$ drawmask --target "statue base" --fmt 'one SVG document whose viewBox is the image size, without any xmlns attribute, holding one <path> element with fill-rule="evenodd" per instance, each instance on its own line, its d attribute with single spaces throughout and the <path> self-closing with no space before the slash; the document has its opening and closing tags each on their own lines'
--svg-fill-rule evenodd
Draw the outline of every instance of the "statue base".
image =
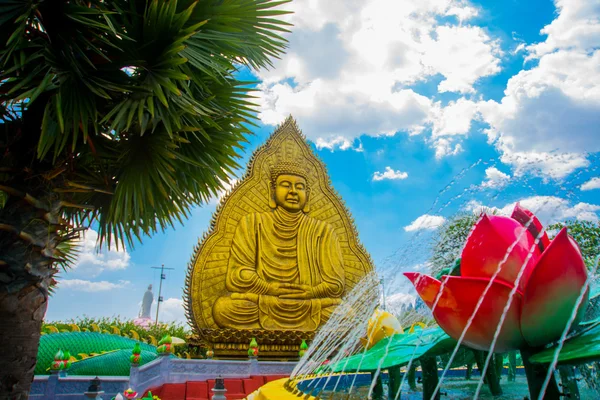
<svg viewBox="0 0 600 400">
<path fill-rule="evenodd" d="M 314 338 L 315 332 L 283 330 L 279 331 L 275 330 L 244 330 L 226 329 L 199 329 L 198 332 L 188 339 L 188 345 L 204 348 L 211 348 L 214 352 L 214 358 L 221 359 L 248 359 L 248 350 L 251 339 L 255 338 L 259 347 L 258 358 L 262 360 L 285 361 L 295 361 L 299 360 L 299 353 L 302 340 L 309 342 Z"/>
</svg>

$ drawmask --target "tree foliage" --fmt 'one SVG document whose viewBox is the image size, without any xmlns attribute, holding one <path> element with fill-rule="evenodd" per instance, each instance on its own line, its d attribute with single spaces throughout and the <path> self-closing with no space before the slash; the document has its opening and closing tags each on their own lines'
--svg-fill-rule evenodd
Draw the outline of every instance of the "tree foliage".
<svg viewBox="0 0 600 400">
<path fill-rule="evenodd" d="M 597 272 L 598 262 L 598 258 L 600 255 L 600 225 L 598 222 L 582 220 L 569 220 L 567 221 L 553 224 L 548 227 L 548 231 L 558 233 L 563 227 L 567 227 L 568 233 L 578 244 L 584 259 L 586 265 L 590 271 Z"/>
<path fill-rule="evenodd" d="M 119 316 L 110 318 L 106 317 L 100 318 L 92 318 L 84 316 L 85 317 L 79 317 L 65 321 L 44 321 L 41 331 L 47 334 L 53 333 L 49 326 L 55 327 L 59 331 L 73 331 L 73 323 L 80 329 L 78 330 L 94 332 L 97 328 L 101 332 L 113 333 L 113 327 L 115 327 L 123 334 L 130 335 L 132 330 L 136 332 L 142 340 L 147 341 L 151 335 L 158 339 L 168 335 L 185 339 L 189 336 L 190 332 L 189 327 L 179 323 L 161 323 L 156 325 L 152 325 L 146 329 L 134 324 L 133 320 L 120 318 Z"/>
<path fill-rule="evenodd" d="M 275 18 L 285 12 L 275 8 L 286 2 L 266 0 L 208 1 L 176 0 L 73 0 L 67 1 L 11 0 L 0 5 L 0 43 L 7 44 L 0 49 L 1 149 L 3 154 L 1 188 L 7 194 L 36 197 L 49 191 L 59 196 L 67 220 L 77 222 L 97 220 L 101 241 L 130 241 L 170 225 L 186 216 L 191 206 L 205 201 L 221 189 L 236 166 L 235 160 L 251 124 L 253 110 L 247 82 L 238 81 L 234 75 L 240 66 L 267 67 L 285 48 L 285 40 L 279 36 L 287 24 Z"/>
<path fill-rule="evenodd" d="M 280 35 L 289 25 L 278 18 L 287 12 L 280 9 L 286 1 L 260 0 L 8 0 L 0 2 L 0 225 L 0 335 L 7 350 L 0 357 L 0 398 L 26 398 L 31 383 L 42 319 L 46 309 L 48 293 L 60 265 L 68 265 L 72 252 L 69 244 L 93 223 L 101 241 L 109 245 L 134 242 L 185 219 L 193 205 L 201 204 L 222 189 L 237 166 L 238 153 L 250 131 L 255 110 L 249 82 L 240 81 L 236 76 L 240 67 L 257 68 L 270 66 L 271 59 L 282 53 L 287 43 Z"/>
<path fill-rule="evenodd" d="M 432 255 L 430 259 L 431 269 L 431 275 L 436 276 L 444 270 L 451 269 L 455 266 L 456 261 L 461 255 L 462 250 L 469 234 L 480 217 L 476 214 L 469 212 L 458 214 L 447 220 L 439 229 L 432 245 Z"/>
</svg>

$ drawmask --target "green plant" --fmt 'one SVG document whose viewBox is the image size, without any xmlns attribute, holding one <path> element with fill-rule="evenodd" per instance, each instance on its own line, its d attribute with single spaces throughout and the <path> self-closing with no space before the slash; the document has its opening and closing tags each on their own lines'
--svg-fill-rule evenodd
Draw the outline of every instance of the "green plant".
<svg viewBox="0 0 600 400">
<path fill-rule="evenodd" d="M 432 255 L 430 259 L 431 268 L 430 273 L 433 277 L 445 270 L 453 268 L 457 259 L 460 258 L 461 252 L 465 242 L 469 234 L 479 218 L 479 214 L 470 213 L 460 213 L 447 220 L 439 229 L 432 245 Z"/>
<path fill-rule="evenodd" d="M 569 221 L 560 222 L 549 226 L 548 229 L 549 233 L 557 232 L 564 227 L 567 227 L 569 234 L 578 244 L 587 267 L 593 273 L 597 273 L 598 263 L 598 259 L 600 256 L 600 225 L 598 222 L 582 220 L 567 220 Z"/>
<path fill-rule="evenodd" d="M 283 1 L 262 0 L 210 1 L 180 0 L 73 0 L 67 1 L 13 0 L 0 6 L 0 181 L 0 264 L 2 271 L 0 298 L 0 336 L 6 339 L 0 361 L 0 398 L 26 397 L 30 387 L 41 326 L 50 288 L 56 283 L 53 278 L 60 268 L 69 264 L 70 246 L 83 230 L 93 225 L 98 231 L 100 244 L 119 246 L 136 241 L 185 219 L 191 207 L 203 203 L 222 189 L 237 166 L 236 159 L 253 122 L 252 89 L 236 75 L 241 67 L 269 67 L 272 58 L 282 53 L 287 43 L 279 34 L 289 25 L 278 19 Z"/>
</svg>

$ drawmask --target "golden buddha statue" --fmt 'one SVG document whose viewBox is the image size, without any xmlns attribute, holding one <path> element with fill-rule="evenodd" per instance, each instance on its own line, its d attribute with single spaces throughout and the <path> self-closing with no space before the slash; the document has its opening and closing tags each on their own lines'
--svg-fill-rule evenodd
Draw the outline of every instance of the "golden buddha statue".
<svg viewBox="0 0 600 400">
<path fill-rule="evenodd" d="M 213 316 L 215 321 L 221 328 L 313 331 L 328 318 L 344 292 L 345 284 L 343 258 L 337 235 L 330 224 L 308 216 L 310 186 L 307 180 L 307 175 L 299 163 L 281 162 L 272 169 L 269 204 L 272 210 L 267 212 L 249 214 L 240 220 L 234 234 L 227 271 L 226 288 L 231 293 L 221 297 L 214 303 Z"/>
<path fill-rule="evenodd" d="M 248 342 L 253 338 L 259 343 L 261 357 L 288 359 L 297 357 L 301 340 L 311 340 L 318 328 L 323 325 L 346 294 L 373 270 L 369 255 L 361 245 L 348 210 L 331 185 L 325 168 L 304 138 L 293 119 L 289 119 L 270 136 L 267 142 L 255 151 L 245 173 L 222 199 L 207 231 L 195 249 L 189 265 L 184 292 L 186 312 L 194 333 L 190 343 L 213 349 L 216 357 L 247 357 Z"/>
</svg>

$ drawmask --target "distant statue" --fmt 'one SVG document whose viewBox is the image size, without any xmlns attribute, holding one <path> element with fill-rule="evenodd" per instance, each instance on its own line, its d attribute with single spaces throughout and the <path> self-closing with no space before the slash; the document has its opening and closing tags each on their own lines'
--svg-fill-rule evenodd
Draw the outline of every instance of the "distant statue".
<svg viewBox="0 0 600 400">
<path fill-rule="evenodd" d="M 151 312 L 151 308 L 153 301 L 152 285 L 150 284 L 148 288 L 143 297 L 142 305 L 139 317 L 142 318 L 151 318 L 150 314 Z"/>
<path fill-rule="evenodd" d="M 223 328 L 314 331 L 328 319 L 334 309 L 340 302 L 345 289 L 345 276 L 343 256 L 339 240 L 331 224 L 308 216 L 310 184 L 303 166 L 297 162 L 282 161 L 271 170 L 269 205 L 272 211 L 249 214 L 242 218 L 236 227 L 231 246 L 225 281 L 228 294 L 218 298 L 213 307 L 213 316 L 217 325 Z"/>
</svg>

